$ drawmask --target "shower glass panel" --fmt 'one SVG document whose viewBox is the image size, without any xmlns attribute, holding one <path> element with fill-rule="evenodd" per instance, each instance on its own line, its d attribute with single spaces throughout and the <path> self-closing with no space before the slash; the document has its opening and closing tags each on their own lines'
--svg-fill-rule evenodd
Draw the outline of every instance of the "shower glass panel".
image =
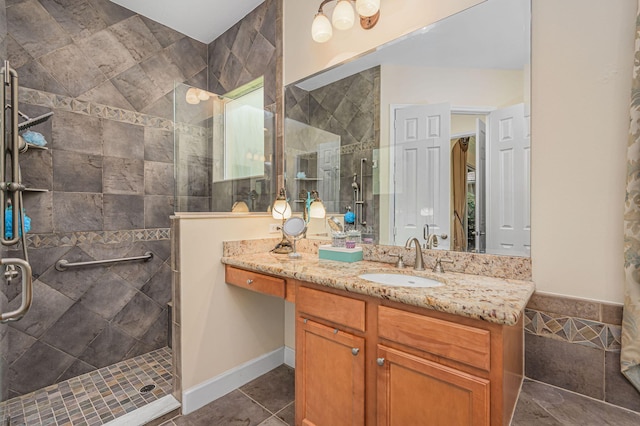
<svg viewBox="0 0 640 426">
<path fill-rule="evenodd" d="M 275 123 L 274 114 L 264 110 L 262 86 L 259 81 L 250 83 L 245 90 L 237 90 L 225 96 L 215 94 L 181 83 L 176 84 L 174 92 L 174 115 L 175 119 L 174 134 L 175 212 L 216 212 L 249 213 L 266 213 L 275 196 L 275 180 L 273 174 L 273 167 L 275 144 Z"/>
<path fill-rule="evenodd" d="M 310 191 L 317 190 L 320 197 L 328 213 L 340 213 L 340 136 L 329 132 L 297 121 L 286 117 L 285 122 L 285 140 L 287 140 L 287 147 L 285 155 L 285 163 L 287 191 L 294 212 L 302 212 L 310 196 Z"/>
</svg>

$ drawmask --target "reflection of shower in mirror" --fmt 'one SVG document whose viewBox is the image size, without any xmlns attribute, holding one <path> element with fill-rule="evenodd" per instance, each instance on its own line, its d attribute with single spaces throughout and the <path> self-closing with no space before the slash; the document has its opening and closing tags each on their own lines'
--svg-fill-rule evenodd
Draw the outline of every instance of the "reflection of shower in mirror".
<svg viewBox="0 0 640 426">
<path fill-rule="evenodd" d="M 357 174 L 353 174 L 353 179 L 352 186 L 353 190 L 354 218 L 354 226 L 356 229 L 358 224 L 364 227 L 367 225 L 366 220 L 365 210 L 364 189 L 364 183 L 363 179 L 364 175 L 364 166 L 366 162 L 366 158 L 361 158 L 360 163 L 360 184 L 357 183 Z"/>
</svg>

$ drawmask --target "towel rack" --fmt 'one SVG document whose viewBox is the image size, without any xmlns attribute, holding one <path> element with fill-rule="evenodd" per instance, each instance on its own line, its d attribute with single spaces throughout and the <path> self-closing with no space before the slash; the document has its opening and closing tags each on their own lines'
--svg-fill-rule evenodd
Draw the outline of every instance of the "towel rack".
<svg viewBox="0 0 640 426">
<path fill-rule="evenodd" d="M 112 263 L 132 261 L 142 260 L 146 262 L 153 258 L 153 253 L 148 251 L 144 255 L 125 258 L 107 259 L 106 260 L 90 261 L 71 263 L 67 260 L 63 259 L 57 261 L 55 265 L 55 269 L 61 272 L 71 268 L 96 265 Z"/>
</svg>

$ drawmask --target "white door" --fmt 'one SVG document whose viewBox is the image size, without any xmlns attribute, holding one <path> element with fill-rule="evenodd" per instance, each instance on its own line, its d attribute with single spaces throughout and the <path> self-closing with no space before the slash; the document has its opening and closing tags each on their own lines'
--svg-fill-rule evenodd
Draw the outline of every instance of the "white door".
<svg viewBox="0 0 640 426">
<path fill-rule="evenodd" d="M 450 236 L 450 106 L 446 103 L 431 105 L 416 105 L 396 110 L 395 117 L 394 182 L 395 192 L 394 218 L 395 216 L 394 237 L 395 244 L 405 244 L 408 238 L 415 237 L 420 239 L 423 235 L 424 226 L 428 225 L 431 233 Z M 451 238 L 439 240 L 439 248 L 448 249 Z"/>
<path fill-rule="evenodd" d="M 327 212 L 339 212 L 339 206 L 340 165 L 340 140 L 318 144 L 317 151 L 317 175 L 319 179 L 317 188 L 318 192 Z"/>
<path fill-rule="evenodd" d="M 489 113 L 489 147 L 487 201 L 487 252 L 491 253 L 524 256 L 530 256 L 530 168 L 530 140 L 528 120 L 525 116 L 524 103 L 512 106 Z"/>
<path fill-rule="evenodd" d="M 475 229 L 476 233 L 475 242 L 475 251 L 483 254 L 486 250 L 486 178 L 487 167 L 486 148 L 486 123 L 479 117 L 476 121 L 476 181 L 475 204 Z"/>
</svg>

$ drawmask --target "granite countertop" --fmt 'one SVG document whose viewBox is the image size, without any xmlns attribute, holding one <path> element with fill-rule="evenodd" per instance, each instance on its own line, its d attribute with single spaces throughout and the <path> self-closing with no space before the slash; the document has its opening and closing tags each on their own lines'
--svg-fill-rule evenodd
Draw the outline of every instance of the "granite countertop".
<svg viewBox="0 0 640 426">
<path fill-rule="evenodd" d="M 399 269 L 387 263 L 364 261 L 349 263 L 319 259 L 317 255 L 304 253 L 300 259 L 290 259 L 286 255 L 270 253 L 259 253 L 228 256 L 221 259 L 222 263 L 243 269 L 287 278 L 291 278 L 353 293 L 361 294 L 434 310 L 506 325 L 516 325 L 535 288 L 534 282 L 449 272 L 441 273 L 434 273 L 430 271 L 415 271 L 410 267 Z M 383 272 L 407 274 L 435 279 L 445 284 L 443 286 L 426 288 L 396 287 L 379 284 L 358 278 L 361 273 Z"/>
</svg>

